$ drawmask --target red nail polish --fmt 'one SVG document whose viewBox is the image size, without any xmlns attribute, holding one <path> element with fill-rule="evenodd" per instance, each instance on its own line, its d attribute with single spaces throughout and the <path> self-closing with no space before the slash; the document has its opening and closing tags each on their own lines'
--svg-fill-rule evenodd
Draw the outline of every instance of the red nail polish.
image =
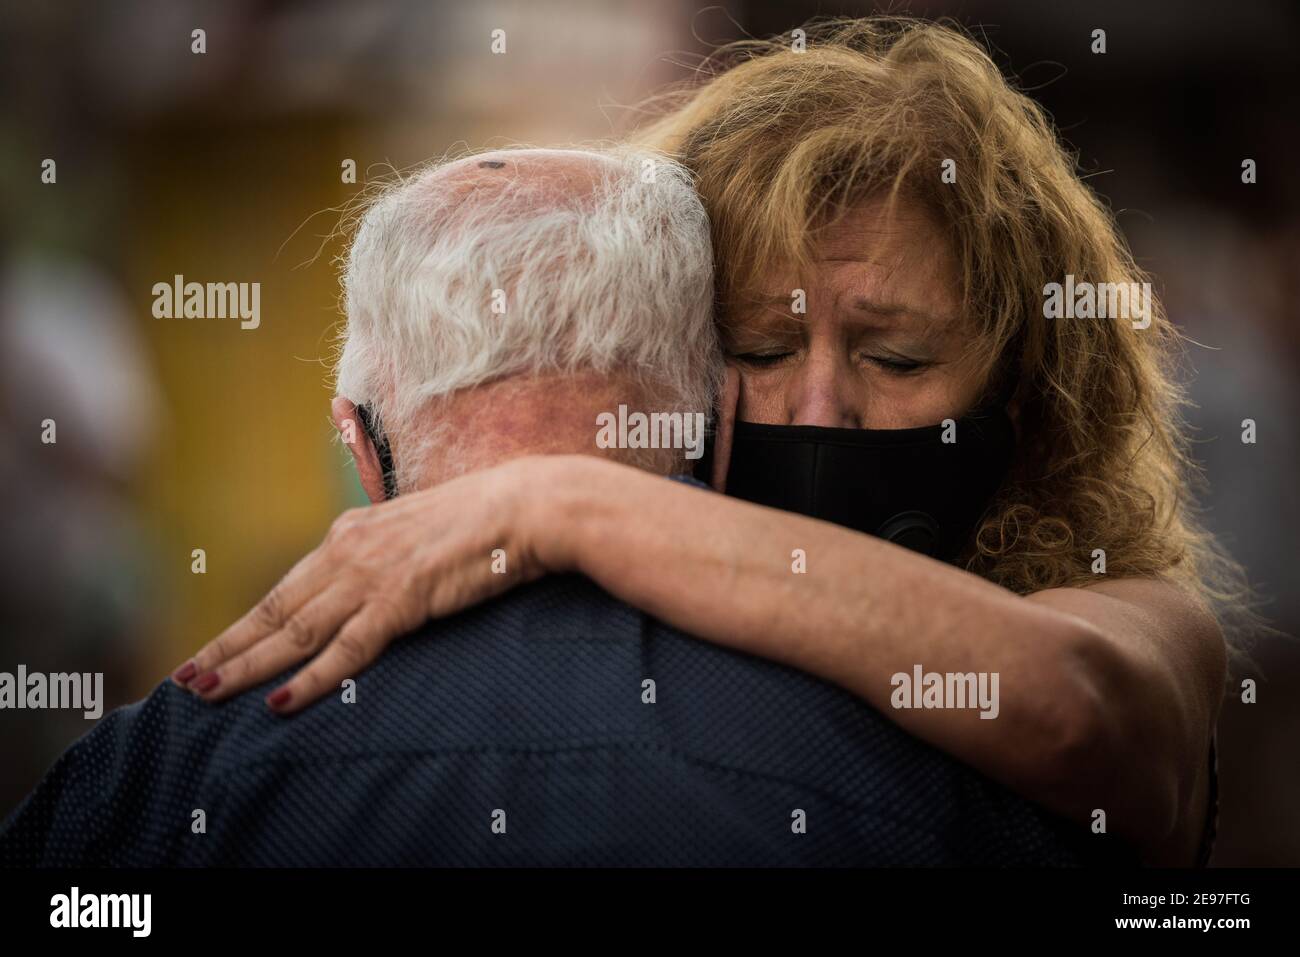
<svg viewBox="0 0 1300 957">
<path fill-rule="evenodd" d="M 191 687 L 193 691 L 201 694 L 206 693 L 214 689 L 220 682 L 220 675 L 216 672 L 207 672 L 194 681 Z"/>
<path fill-rule="evenodd" d="M 194 677 L 198 670 L 197 666 L 193 660 L 190 660 L 176 670 L 172 676 L 174 681 L 182 685 L 186 684 Z"/>
<path fill-rule="evenodd" d="M 289 701 L 291 697 L 291 692 L 288 688 L 282 687 L 270 695 L 266 700 L 267 705 L 274 710 L 278 710 L 284 707 Z"/>
</svg>

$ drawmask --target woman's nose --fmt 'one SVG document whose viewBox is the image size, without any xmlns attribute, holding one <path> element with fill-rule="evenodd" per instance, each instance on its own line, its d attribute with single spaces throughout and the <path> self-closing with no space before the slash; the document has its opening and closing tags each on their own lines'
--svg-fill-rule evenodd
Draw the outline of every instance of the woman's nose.
<svg viewBox="0 0 1300 957">
<path fill-rule="evenodd" d="M 865 397 L 861 396 L 861 383 L 854 380 L 851 370 L 845 369 L 837 357 L 828 355 L 811 355 L 803 365 L 787 393 L 787 416 L 790 424 L 843 428 L 862 428 L 865 417 Z"/>
</svg>

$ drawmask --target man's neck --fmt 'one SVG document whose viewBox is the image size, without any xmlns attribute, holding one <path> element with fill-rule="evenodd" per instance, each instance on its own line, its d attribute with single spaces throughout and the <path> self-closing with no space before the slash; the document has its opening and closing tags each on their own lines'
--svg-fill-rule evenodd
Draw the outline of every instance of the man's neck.
<svg viewBox="0 0 1300 957">
<path fill-rule="evenodd" d="M 603 448 L 597 441 L 600 413 L 618 414 L 619 406 L 649 412 L 660 408 L 645 387 L 628 378 L 588 373 L 562 376 L 511 377 L 460 391 L 427 406 L 428 430 L 414 430 L 425 437 L 396 450 L 399 472 L 418 476 L 417 487 L 429 487 L 473 471 L 489 468 L 519 457 L 542 454 L 589 454 L 628 464 L 663 475 L 683 471 L 683 455 L 680 449 L 639 450 L 616 447 Z"/>
</svg>

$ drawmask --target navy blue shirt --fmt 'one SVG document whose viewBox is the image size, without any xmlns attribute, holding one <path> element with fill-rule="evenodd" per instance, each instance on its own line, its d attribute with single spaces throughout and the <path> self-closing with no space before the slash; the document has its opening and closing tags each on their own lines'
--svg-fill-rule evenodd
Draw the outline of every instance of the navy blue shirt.
<svg viewBox="0 0 1300 957">
<path fill-rule="evenodd" d="M 908 734 L 851 694 L 801 672 L 691 638 L 616 600 L 581 576 L 548 577 L 404 637 L 356 680 L 354 704 L 339 691 L 289 719 L 271 714 L 262 698 L 286 676 L 213 706 L 164 680 L 144 701 L 114 711 L 68 750 L 0 829 L 0 864 L 14 866 L 300 865 L 1071 865 L 1115 854 L 1115 844 L 1040 809 Z"/>
</svg>

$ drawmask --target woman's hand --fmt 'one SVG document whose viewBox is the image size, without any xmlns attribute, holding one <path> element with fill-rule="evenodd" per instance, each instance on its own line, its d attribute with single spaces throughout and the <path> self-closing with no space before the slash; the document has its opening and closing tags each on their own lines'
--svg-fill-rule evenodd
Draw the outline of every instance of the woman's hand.
<svg viewBox="0 0 1300 957">
<path fill-rule="evenodd" d="M 333 524 L 321 545 L 306 556 L 250 611 L 174 672 L 172 679 L 210 701 L 221 700 L 264 681 L 312 655 L 317 657 L 266 699 L 269 706 L 281 713 L 294 713 L 361 672 L 395 639 L 433 618 L 449 615 L 558 568 L 544 568 L 534 545 L 534 517 L 549 514 L 542 500 L 547 490 L 573 480 L 574 461 L 537 457 L 516 460 L 373 506 L 346 511 Z M 556 549 L 548 548 L 548 559 L 555 565 Z"/>
</svg>

